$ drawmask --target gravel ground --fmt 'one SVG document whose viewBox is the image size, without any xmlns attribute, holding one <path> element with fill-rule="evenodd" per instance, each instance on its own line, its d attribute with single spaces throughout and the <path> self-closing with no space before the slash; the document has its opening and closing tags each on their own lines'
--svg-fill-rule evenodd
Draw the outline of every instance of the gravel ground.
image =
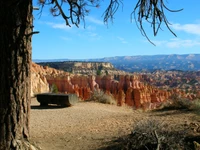
<svg viewBox="0 0 200 150">
<path fill-rule="evenodd" d="M 32 99 L 31 108 L 31 119 L 30 123 L 31 137 L 31 141 L 41 149 L 46 150 L 88 150 L 97 149 L 105 146 L 109 144 L 109 142 L 121 136 L 125 135 L 130 134 L 134 124 L 146 116 L 146 114 L 139 111 L 134 111 L 130 108 L 126 107 L 120 107 L 112 105 L 90 102 L 78 102 L 75 106 L 64 108 L 59 107 L 54 105 L 49 106 L 45 108 L 40 107 L 36 99 Z"/>
<path fill-rule="evenodd" d="M 121 107 L 111 105 L 92 102 L 78 102 L 75 106 L 63 108 L 55 105 L 51 105 L 47 107 L 40 107 L 36 99 L 33 98 L 31 105 L 31 118 L 30 122 L 31 140 L 31 144 L 36 145 L 39 149 L 46 150 L 95 150 L 107 147 L 114 141 L 118 139 L 123 136 L 130 134 L 135 126 L 139 123 L 145 122 L 147 120 L 152 120 L 154 119 L 169 125 L 167 129 L 169 132 L 173 132 L 175 130 L 183 131 L 188 128 L 192 133 L 200 135 L 200 116 L 192 112 L 175 110 L 168 111 L 148 112 L 143 112 L 140 110 L 134 110 L 125 106 Z"/>
</svg>

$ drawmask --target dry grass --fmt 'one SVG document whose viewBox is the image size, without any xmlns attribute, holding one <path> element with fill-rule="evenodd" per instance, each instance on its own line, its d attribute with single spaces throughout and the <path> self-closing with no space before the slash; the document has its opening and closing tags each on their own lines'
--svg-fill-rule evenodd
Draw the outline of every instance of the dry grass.
<svg viewBox="0 0 200 150">
<path fill-rule="evenodd" d="M 181 122 L 182 123 L 171 121 L 172 118 L 167 120 L 163 119 L 156 118 L 152 117 L 139 121 L 134 127 L 132 133 L 126 136 L 121 137 L 114 141 L 109 147 L 103 148 L 100 150 L 111 150 L 109 149 L 116 150 L 175 150 L 173 149 L 180 150 L 200 150 L 200 137 L 198 129 L 200 128 L 198 124 L 193 122 L 189 124 Z M 188 99 L 176 98 L 177 99 L 170 100 L 163 104 L 159 110 L 163 113 L 161 114 L 170 115 L 164 112 L 175 112 L 176 116 L 178 111 L 182 115 L 189 113 L 195 114 L 200 111 L 200 98 L 192 101 Z M 193 124 L 196 125 L 194 129 Z M 154 111 L 150 112 L 154 114 Z M 170 114 L 173 115 L 173 113 Z"/>
<path fill-rule="evenodd" d="M 116 105 L 117 104 L 115 98 L 114 100 L 113 96 L 105 93 L 101 90 L 97 90 L 93 91 L 93 92 L 89 100 L 90 101 L 101 102 L 99 103 L 109 104 Z"/>
<path fill-rule="evenodd" d="M 191 105 L 190 109 L 196 111 L 200 111 L 200 99 L 195 99 L 197 100 L 193 100 L 191 103 Z"/>
<path fill-rule="evenodd" d="M 151 149 L 182 149 L 186 146 L 184 142 L 185 135 L 187 135 L 187 130 L 176 130 L 176 128 L 175 127 L 171 128 L 169 124 L 165 122 L 160 122 L 162 121 L 149 119 L 148 120 L 140 121 L 135 127 L 131 136 L 132 140 L 131 145 L 136 149 L 146 148 Z"/>
<path fill-rule="evenodd" d="M 192 102 L 190 100 L 186 99 L 174 99 L 172 100 L 168 100 L 168 101 L 163 103 L 160 107 L 160 109 L 165 110 L 184 110 L 182 109 L 186 110 L 189 110 L 192 104 Z"/>
<path fill-rule="evenodd" d="M 200 111 L 200 99 L 191 100 L 184 98 L 177 98 L 175 99 L 171 99 L 167 101 L 160 106 L 159 110 L 184 110 L 197 112 Z"/>
<path fill-rule="evenodd" d="M 152 119 L 148 119 L 146 120 L 141 120 L 134 128 L 131 134 L 127 136 L 117 139 L 111 146 L 104 148 L 100 149 L 103 150 L 110 150 L 108 149 L 117 150 L 175 150 L 173 149 L 182 150 L 190 150 L 194 149 L 194 147 L 193 140 L 189 141 L 190 140 L 186 140 L 189 132 L 190 131 L 186 129 L 178 130 L 178 127 L 173 127 L 168 124 L 168 123 L 157 120 Z"/>
</svg>

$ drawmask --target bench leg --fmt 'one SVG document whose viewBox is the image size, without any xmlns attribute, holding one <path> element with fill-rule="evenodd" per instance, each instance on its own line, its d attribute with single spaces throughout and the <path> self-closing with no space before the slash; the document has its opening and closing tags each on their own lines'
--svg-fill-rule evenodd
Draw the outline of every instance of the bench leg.
<svg viewBox="0 0 200 150">
<path fill-rule="evenodd" d="M 40 102 L 40 106 L 48 106 L 48 103 L 44 102 Z"/>
</svg>

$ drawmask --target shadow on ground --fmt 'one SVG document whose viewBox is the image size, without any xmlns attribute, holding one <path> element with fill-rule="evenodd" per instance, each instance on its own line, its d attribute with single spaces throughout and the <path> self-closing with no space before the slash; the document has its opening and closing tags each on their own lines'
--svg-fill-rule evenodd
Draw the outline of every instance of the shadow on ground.
<svg viewBox="0 0 200 150">
<path fill-rule="evenodd" d="M 55 105 L 42 106 L 38 105 L 33 105 L 32 104 L 31 109 L 62 109 L 67 108 L 69 107 Z"/>
<path fill-rule="evenodd" d="M 151 138 L 151 140 L 148 140 L 144 141 L 145 137 L 144 135 L 143 139 L 138 139 L 138 137 L 137 135 L 133 135 L 129 134 L 131 135 L 124 136 L 104 144 L 109 146 L 102 147 L 97 150 L 157 150 L 158 148 L 158 143 L 156 138 Z M 175 139 L 177 140 L 173 141 L 170 139 L 168 142 L 168 138 L 170 138 L 172 137 L 167 137 L 163 138 L 159 145 L 159 149 L 163 149 L 168 150 L 173 149 L 192 150 L 196 149 L 195 148 L 200 149 L 200 136 L 189 135 L 185 137 L 180 139 Z M 174 135 L 176 134 L 175 132 Z M 172 138 L 173 139 L 173 136 Z"/>
</svg>

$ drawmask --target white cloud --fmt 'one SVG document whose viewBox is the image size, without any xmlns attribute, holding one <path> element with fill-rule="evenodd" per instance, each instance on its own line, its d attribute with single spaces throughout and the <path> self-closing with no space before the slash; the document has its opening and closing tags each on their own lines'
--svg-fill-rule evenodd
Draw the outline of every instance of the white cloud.
<svg viewBox="0 0 200 150">
<path fill-rule="evenodd" d="M 175 39 L 171 39 L 168 41 L 154 41 L 152 42 L 156 44 L 156 46 L 162 46 L 170 48 L 187 48 L 185 47 L 189 48 L 188 47 L 200 46 L 200 41 L 198 40 L 178 39 L 179 38 Z"/>
<path fill-rule="evenodd" d="M 76 35 L 81 38 L 85 38 L 89 40 L 98 40 L 102 37 L 97 33 L 95 32 L 96 28 L 96 27 L 89 25 L 91 26 L 87 26 L 85 29 L 84 27 L 80 25 L 78 29 L 74 24 L 72 27 L 66 26 L 66 24 L 64 23 L 60 23 L 46 22 L 42 22 L 45 24 L 55 29 L 59 29 L 64 30 L 70 32 L 72 32 L 74 36 Z M 62 39 L 67 41 L 72 40 L 72 39 L 64 37 L 59 37 Z M 81 29 L 81 33 L 80 31 Z"/>
<path fill-rule="evenodd" d="M 89 36 L 94 37 L 99 36 L 97 35 L 99 34 L 90 32 L 89 35 Z"/>
<path fill-rule="evenodd" d="M 118 36 L 117 38 L 121 41 L 121 43 L 125 44 L 129 43 L 123 38 Z"/>
<path fill-rule="evenodd" d="M 84 28 L 82 26 L 76 27 L 75 25 L 71 25 L 71 27 L 68 26 L 64 23 L 55 23 L 51 24 L 51 26 L 52 28 L 64 30 L 69 31 L 76 28 L 80 29 Z"/>
<path fill-rule="evenodd" d="M 176 40 L 172 40 L 166 43 L 167 47 L 172 48 L 189 47 L 198 46 L 200 45 L 200 41 L 190 40 L 184 40 L 178 39 Z"/>
<path fill-rule="evenodd" d="M 85 32 L 85 34 L 81 36 L 90 41 L 92 40 L 93 41 L 100 40 L 101 38 L 102 37 L 98 34 L 94 32 Z"/>
<path fill-rule="evenodd" d="M 62 40 L 69 41 L 73 39 L 67 37 L 62 36 L 60 37 Z"/>
<path fill-rule="evenodd" d="M 70 27 L 63 23 L 59 24 L 52 24 L 52 27 L 55 28 L 60 29 L 69 30 L 73 27 Z"/>
<path fill-rule="evenodd" d="M 89 25 L 91 26 L 87 26 L 86 29 L 90 31 L 95 31 L 96 29 L 96 27 Z"/>
<path fill-rule="evenodd" d="M 200 24 L 183 24 L 183 25 L 176 23 L 177 24 L 172 24 L 172 28 L 176 30 L 183 31 L 191 34 L 200 35 Z"/>
<path fill-rule="evenodd" d="M 76 25 L 71 25 L 71 27 L 66 25 L 65 23 L 60 23 L 46 22 L 42 22 L 42 23 L 47 25 L 55 29 L 59 29 L 67 31 L 72 31 L 70 30 L 78 28 L 79 30 L 82 29 L 84 28 L 80 25 L 79 27 L 74 26 Z"/>
<path fill-rule="evenodd" d="M 85 17 L 86 21 L 89 22 L 99 25 L 104 25 L 103 21 L 90 16 Z"/>
<path fill-rule="evenodd" d="M 166 41 L 151 41 L 157 46 L 161 46 L 166 44 L 168 42 Z M 150 42 L 148 41 L 144 41 L 148 43 Z"/>
</svg>

